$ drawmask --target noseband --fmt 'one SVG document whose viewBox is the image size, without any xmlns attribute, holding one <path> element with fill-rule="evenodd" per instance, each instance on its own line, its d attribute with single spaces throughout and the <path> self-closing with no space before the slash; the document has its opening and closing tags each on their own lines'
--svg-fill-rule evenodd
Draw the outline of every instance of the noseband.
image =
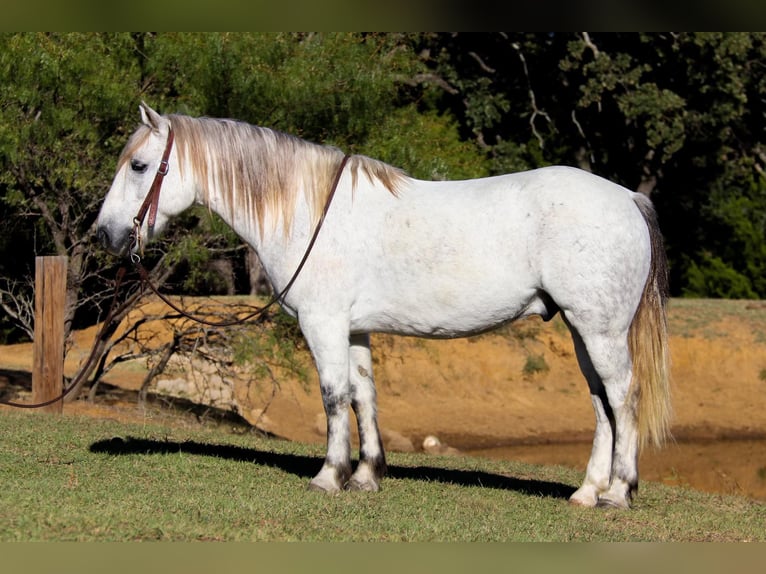
<svg viewBox="0 0 766 574">
<path fill-rule="evenodd" d="M 169 157 L 174 141 L 174 132 L 170 126 L 165 147 L 162 158 L 149 191 L 144 200 L 137 214 L 133 220 L 133 231 L 130 238 L 129 251 L 130 256 L 135 262 L 138 257 L 136 251 L 143 253 L 143 248 L 140 233 L 140 229 L 148 213 L 148 218 L 147 225 L 149 230 L 153 229 L 156 221 L 160 192 L 163 180 L 169 169 Z"/>
</svg>

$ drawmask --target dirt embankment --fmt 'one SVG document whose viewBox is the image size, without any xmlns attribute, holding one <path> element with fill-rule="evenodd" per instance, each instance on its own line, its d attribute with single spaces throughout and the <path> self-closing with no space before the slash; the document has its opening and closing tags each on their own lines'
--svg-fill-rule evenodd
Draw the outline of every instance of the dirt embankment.
<svg viewBox="0 0 766 574">
<path fill-rule="evenodd" d="M 433 434 L 462 447 L 558 440 L 589 439 L 594 423 L 587 387 L 577 365 L 569 334 L 559 317 L 548 323 L 533 318 L 507 326 L 496 332 L 472 338 L 438 341 L 380 335 L 373 336 L 372 342 L 381 426 L 391 434 L 402 435 L 418 446 L 426 435 Z M 766 303 L 735 301 L 671 301 L 670 318 L 675 437 L 710 437 L 739 436 L 762 438 L 766 435 Z M 245 419 L 287 439 L 314 442 L 323 441 L 324 417 L 316 378 L 307 353 L 297 358 L 306 367 L 304 379 L 282 372 L 276 383 L 269 379 L 255 380 L 246 371 L 222 376 L 198 362 L 190 369 L 180 361 L 157 379 L 153 388 L 235 408 Z M 31 370 L 31 345 L 0 346 L 0 370 L 22 372 Z M 135 390 L 146 374 L 145 364 L 133 361 L 111 371 L 105 379 L 111 384 Z M 71 375 L 90 346 L 94 330 L 78 333 L 68 356 L 66 372 Z"/>
<path fill-rule="evenodd" d="M 421 450 L 424 437 L 435 434 L 444 443 L 462 450 L 512 445 L 590 441 L 595 423 L 587 387 L 577 365 L 569 333 L 559 317 L 548 323 L 533 318 L 505 327 L 493 333 L 467 339 L 437 341 L 377 335 L 372 340 L 380 424 L 388 450 Z M 697 301 L 673 300 L 670 306 L 670 319 L 674 417 L 673 434 L 677 440 L 736 438 L 766 439 L 766 303 L 739 301 Z M 153 390 L 184 396 L 235 411 L 259 428 L 289 440 L 324 443 L 325 423 L 317 379 L 306 351 L 295 358 L 305 369 L 305 377 L 292 376 L 289 371 L 278 371 L 276 378 L 254 376 L 251 369 L 233 369 L 229 374 L 205 366 L 204 361 L 175 363 L 153 383 Z M 65 411 L 122 419 L 146 420 L 147 414 L 129 403 L 98 401 L 94 405 L 79 401 L 67 405 Z M 31 345 L 0 347 L 0 385 L 31 370 Z M 147 372 L 145 363 L 126 363 L 107 374 L 106 381 L 120 388 L 137 389 Z M 87 352 L 95 334 L 93 329 L 77 334 L 65 367 L 70 376 Z M 766 469 L 766 455 L 760 464 Z"/>
</svg>

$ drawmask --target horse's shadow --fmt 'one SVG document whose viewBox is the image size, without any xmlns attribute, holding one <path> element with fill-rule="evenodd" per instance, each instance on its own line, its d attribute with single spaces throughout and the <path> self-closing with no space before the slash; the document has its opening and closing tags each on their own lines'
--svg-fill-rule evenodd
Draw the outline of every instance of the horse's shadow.
<svg viewBox="0 0 766 574">
<path fill-rule="evenodd" d="M 271 452 L 230 445 L 210 444 L 193 441 L 180 442 L 127 437 L 116 437 L 95 442 L 90 447 L 90 452 L 116 455 L 139 454 L 169 454 L 180 453 L 208 456 L 274 467 L 301 477 L 309 478 L 314 476 L 322 464 L 322 459 L 317 457 Z M 391 478 L 425 481 L 510 490 L 533 496 L 539 496 L 563 499 L 568 499 L 575 491 L 574 487 L 562 483 L 512 477 L 480 471 L 472 471 L 425 466 L 410 467 L 389 464 L 387 476 Z"/>
</svg>

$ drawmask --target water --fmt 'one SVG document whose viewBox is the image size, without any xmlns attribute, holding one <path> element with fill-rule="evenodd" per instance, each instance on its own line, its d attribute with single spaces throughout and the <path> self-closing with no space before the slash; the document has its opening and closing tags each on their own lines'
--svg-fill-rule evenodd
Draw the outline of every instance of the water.
<svg viewBox="0 0 766 574">
<path fill-rule="evenodd" d="M 712 440 L 673 443 L 658 451 L 647 449 L 641 456 L 639 463 L 640 481 L 655 481 L 669 485 L 684 486 L 712 493 L 735 494 L 766 501 L 766 440 Z M 467 454 L 495 459 L 510 460 L 539 464 L 567 466 L 584 472 L 590 453 L 591 443 L 563 443 L 513 446 L 478 449 L 460 449 Z"/>
</svg>

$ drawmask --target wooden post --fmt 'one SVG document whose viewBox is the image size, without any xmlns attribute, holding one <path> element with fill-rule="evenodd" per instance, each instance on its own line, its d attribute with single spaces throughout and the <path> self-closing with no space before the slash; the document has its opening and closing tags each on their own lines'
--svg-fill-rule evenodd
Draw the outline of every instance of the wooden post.
<svg viewBox="0 0 766 574">
<path fill-rule="evenodd" d="M 63 390 L 64 326 L 67 266 L 67 256 L 35 257 L 35 311 L 32 386 L 33 402 L 38 403 L 52 399 L 60 395 Z M 63 399 L 41 409 L 50 412 L 63 413 Z"/>
</svg>

